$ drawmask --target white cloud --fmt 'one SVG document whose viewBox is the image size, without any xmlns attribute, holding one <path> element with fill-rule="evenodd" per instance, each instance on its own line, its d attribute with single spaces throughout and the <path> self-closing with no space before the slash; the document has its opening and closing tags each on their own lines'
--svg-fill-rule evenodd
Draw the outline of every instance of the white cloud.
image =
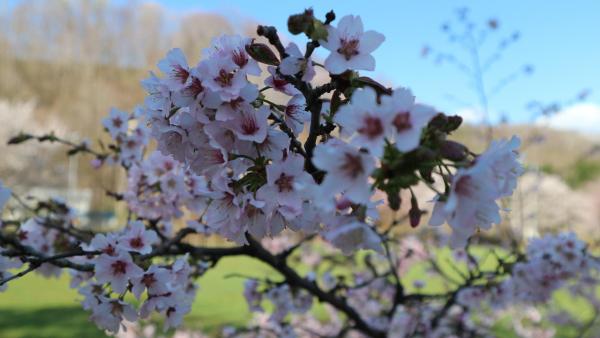
<svg viewBox="0 0 600 338">
<path fill-rule="evenodd" d="M 550 116 L 542 116 L 536 120 L 536 124 L 563 130 L 571 130 L 589 134 L 600 134 L 600 105 L 592 103 L 581 103 L 568 107 L 557 113 Z"/>
<path fill-rule="evenodd" d="M 461 116 L 466 123 L 473 124 L 479 124 L 482 122 L 483 118 L 483 114 L 480 110 L 473 108 L 463 108 L 454 112 L 454 114 Z"/>
</svg>

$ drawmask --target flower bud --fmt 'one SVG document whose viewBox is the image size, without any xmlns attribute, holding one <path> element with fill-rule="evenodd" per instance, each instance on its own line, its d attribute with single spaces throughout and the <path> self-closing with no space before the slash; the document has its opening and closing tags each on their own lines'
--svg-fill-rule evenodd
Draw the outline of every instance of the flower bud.
<svg viewBox="0 0 600 338">
<path fill-rule="evenodd" d="M 266 45 L 262 43 L 254 43 L 246 45 L 246 52 L 255 60 L 261 63 L 276 66 L 280 64 L 279 60 L 272 50 Z"/>
<path fill-rule="evenodd" d="M 440 154 L 442 157 L 452 161 L 461 161 L 466 159 L 468 154 L 468 150 L 464 145 L 454 141 L 448 140 L 443 140 L 440 146 Z"/>
<path fill-rule="evenodd" d="M 335 20 L 336 16 L 333 10 L 332 10 L 327 13 L 326 14 L 326 19 L 325 24 L 329 24 Z"/>
<path fill-rule="evenodd" d="M 292 15 L 288 19 L 287 26 L 288 24 L 288 29 L 292 34 L 296 35 L 304 32 L 308 32 L 310 29 L 314 18 L 312 9 L 307 9 L 304 13 Z"/>
<path fill-rule="evenodd" d="M 416 228 L 419 225 L 422 213 L 420 209 L 419 208 L 417 200 L 414 195 L 413 195 L 411 199 L 411 208 L 409 211 L 409 221 L 412 228 Z"/>
</svg>

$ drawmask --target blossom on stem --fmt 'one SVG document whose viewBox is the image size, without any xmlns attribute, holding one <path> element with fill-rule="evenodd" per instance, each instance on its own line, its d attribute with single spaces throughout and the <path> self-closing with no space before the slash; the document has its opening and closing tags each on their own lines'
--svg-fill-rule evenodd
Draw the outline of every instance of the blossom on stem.
<svg viewBox="0 0 600 338">
<path fill-rule="evenodd" d="M 319 40 L 320 44 L 332 53 L 325 59 L 325 67 L 331 74 L 340 74 L 348 69 L 373 71 L 375 68 L 375 60 L 371 53 L 378 48 L 385 39 L 383 35 L 372 30 L 364 32 L 363 28 L 363 24 L 360 16 L 346 15 L 338 23 L 337 27 L 327 26 L 327 40 Z"/>
<path fill-rule="evenodd" d="M 419 146 L 422 130 L 437 113 L 434 108 L 424 105 L 415 103 L 415 98 L 410 90 L 401 87 L 394 90 L 391 95 L 384 95 L 381 99 L 382 103 L 381 106 L 389 121 L 388 136 L 395 144 L 397 149 L 403 152 L 407 152 L 413 150 Z"/>
<path fill-rule="evenodd" d="M 373 156 L 379 157 L 383 154 L 383 150 L 385 145 L 385 139 L 389 125 L 388 117 L 377 103 L 377 95 L 373 88 L 368 87 L 357 90 L 353 93 L 350 103 L 341 107 L 335 116 L 334 121 L 340 125 L 342 136 L 350 137 L 350 144 L 367 149 Z"/>
<path fill-rule="evenodd" d="M 367 203 L 371 195 L 371 188 L 368 179 L 375 166 L 375 162 L 372 156 L 366 153 L 360 151 L 354 147 L 338 139 L 333 139 L 327 142 L 317 145 L 314 152 L 313 162 L 316 167 L 327 172 L 326 176 L 320 186 L 319 195 L 323 198 L 333 197 L 336 193 L 344 193 L 347 198 L 356 203 Z"/>
<path fill-rule="evenodd" d="M 316 74 L 314 67 L 310 58 L 305 60 L 304 56 L 296 44 L 292 42 L 286 47 L 285 51 L 288 56 L 282 60 L 279 69 L 282 74 L 292 76 L 302 72 L 301 80 L 305 82 L 309 82 L 313 79 Z"/>
<path fill-rule="evenodd" d="M 142 275 L 144 271 L 132 261 L 131 256 L 126 252 L 122 252 L 117 256 L 111 256 L 104 254 L 102 254 L 95 259 L 94 266 L 95 278 L 100 283 L 110 283 L 113 291 L 119 294 L 121 294 L 126 291 L 130 279 L 138 277 Z"/>
</svg>

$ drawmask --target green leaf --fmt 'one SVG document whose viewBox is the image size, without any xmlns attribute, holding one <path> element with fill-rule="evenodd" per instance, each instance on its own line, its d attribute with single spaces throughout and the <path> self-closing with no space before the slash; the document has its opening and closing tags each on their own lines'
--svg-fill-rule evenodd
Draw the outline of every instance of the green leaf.
<svg viewBox="0 0 600 338">
<path fill-rule="evenodd" d="M 328 32 L 326 26 L 320 21 L 316 19 L 314 19 L 312 23 L 312 26 L 310 30 L 307 34 L 311 39 L 316 41 L 321 40 L 327 41 L 328 36 Z"/>
</svg>

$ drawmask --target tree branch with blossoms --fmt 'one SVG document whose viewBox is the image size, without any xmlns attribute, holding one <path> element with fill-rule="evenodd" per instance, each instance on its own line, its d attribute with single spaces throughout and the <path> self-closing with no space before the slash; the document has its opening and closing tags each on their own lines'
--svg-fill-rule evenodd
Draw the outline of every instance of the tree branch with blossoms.
<svg viewBox="0 0 600 338">
<path fill-rule="evenodd" d="M 102 123 L 113 141 L 97 150 L 88 142 L 76 143 L 51 134 L 38 136 L 22 133 L 8 142 L 15 145 L 33 140 L 57 143 L 67 147 L 67 154 L 92 156 L 91 165 L 121 167 L 127 174 L 127 187 L 124 191 L 106 192 L 118 203 L 126 204 L 131 217 L 122 227 L 102 232 L 76 225 L 76 214 L 64 201 L 50 200 L 31 208 L 15 195 L 13 200 L 31 216 L 21 219 L 18 213 L 5 213 L 0 230 L 0 291 L 15 280 L 34 271 L 49 277 L 68 270 L 92 322 L 110 333 L 120 332 L 124 320 L 137 321 L 157 314 L 163 317 L 165 328 L 180 326 L 197 293 L 196 281 L 226 257 L 243 256 L 255 258 L 276 272 L 272 278 L 247 278 L 243 294 L 256 319 L 245 328 L 227 329 L 223 336 L 341 336 L 399 337 L 483 334 L 492 328 L 473 324 L 484 303 L 503 308 L 519 302 L 541 303 L 549 300 L 554 291 L 576 280 L 584 286 L 597 281 L 597 259 L 589 254 L 586 244 L 571 234 L 541 237 L 500 257 L 492 246 L 484 256 L 471 253 L 471 243 L 479 231 L 500 223 L 498 201 L 511 195 L 523 170 L 518 154 L 519 138 L 495 141 L 480 155 L 448 137 L 463 123 L 459 116 L 448 116 L 416 100 L 409 88 L 390 89 L 358 72 L 375 70 L 375 60 L 371 54 L 386 40 L 382 34 L 364 29 L 360 16 L 344 16 L 338 23 L 332 10 L 323 22 L 308 10 L 288 18 L 289 33 L 308 37 L 304 53 L 294 42 L 284 46 L 275 27 L 259 26 L 257 33 L 270 44 L 235 35 L 216 36 L 197 64 L 191 67 L 180 49 L 172 49 L 158 65 L 163 77 L 152 74 L 141 83 L 148 94 L 144 102 L 131 113 L 113 109 Z M 401 192 L 410 193 L 406 227 L 418 228 L 426 212 L 420 207 L 414 188 L 420 184 L 436 195 L 429 225 L 449 224 L 452 232 L 447 241 L 455 248 L 466 248 L 462 260 L 449 261 L 424 248 L 429 239 L 399 235 L 400 221 L 387 227 L 379 221 L 379 206 L 383 204 L 397 212 L 403 204 Z M 425 281 L 406 281 L 408 269 L 422 267 L 448 287 L 446 291 L 425 291 Z M 230 243 L 219 246 L 197 246 L 191 237 L 215 235 Z M 329 310 L 329 321 L 318 320 L 311 309 L 317 301 Z M 321 46 L 330 52 L 322 64 L 311 60 L 314 51 Z M 315 65 L 329 73 L 328 82 L 317 85 Z M 0 186 L 0 207 L 11 198 L 10 189 Z M 138 307 L 126 301 L 128 294 L 140 301 Z M 485 265 L 490 256 L 496 260 L 492 270 Z M 269 75 L 261 84 L 258 77 L 266 70 Z M 148 145 L 153 139 L 158 146 L 155 151 Z M 281 96 L 266 97 L 274 91 Z"/>
</svg>

